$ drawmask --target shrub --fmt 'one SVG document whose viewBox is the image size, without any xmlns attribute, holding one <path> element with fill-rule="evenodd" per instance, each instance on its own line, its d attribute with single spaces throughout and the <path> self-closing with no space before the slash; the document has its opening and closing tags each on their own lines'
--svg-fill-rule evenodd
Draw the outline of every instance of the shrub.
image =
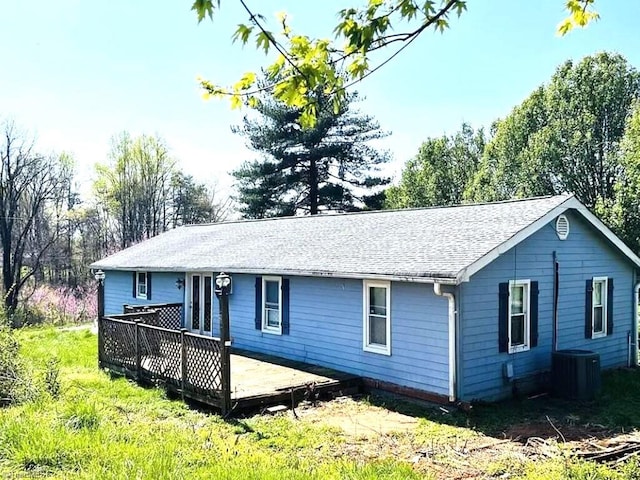
<svg viewBox="0 0 640 480">
<path fill-rule="evenodd" d="M 59 325 L 71 323 L 80 323 L 94 320 L 97 315 L 97 295 L 93 288 L 81 286 L 74 288 L 60 286 L 40 285 L 29 296 L 24 298 L 22 303 L 23 307 L 22 324 L 48 324 Z"/>
<path fill-rule="evenodd" d="M 33 383 L 19 353 L 19 345 L 12 331 L 7 326 L 0 326 L 0 406 L 16 403 L 29 399 L 35 394 Z"/>
</svg>

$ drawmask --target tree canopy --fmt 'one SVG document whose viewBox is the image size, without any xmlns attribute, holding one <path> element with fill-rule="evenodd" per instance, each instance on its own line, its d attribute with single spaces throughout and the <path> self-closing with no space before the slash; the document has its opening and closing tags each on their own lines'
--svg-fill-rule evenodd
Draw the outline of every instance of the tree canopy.
<svg viewBox="0 0 640 480">
<path fill-rule="evenodd" d="M 588 207 L 594 210 L 633 248 L 640 252 L 640 149 L 640 73 L 620 55 L 603 52 L 575 62 L 568 61 L 559 66 L 549 82 L 537 88 L 505 118 L 494 122 L 488 139 L 466 125 L 453 137 L 432 138 L 423 143 L 417 156 L 406 163 L 399 184 L 386 191 L 386 206 L 393 208 L 469 202 L 493 201 L 570 192 Z"/>
<path fill-rule="evenodd" d="M 486 140 L 483 129 L 476 131 L 467 124 L 463 124 L 460 131 L 452 136 L 443 136 L 439 138 L 430 138 L 421 145 L 417 155 L 406 163 L 402 172 L 399 185 L 389 187 L 386 192 L 386 198 L 385 207 L 390 208 L 424 207 L 430 206 L 460 204 L 463 200 L 465 191 L 476 173 L 485 147 Z"/>
<path fill-rule="evenodd" d="M 245 217 L 254 218 L 291 215 L 298 213 L 316 214 L 325 210 L 349 211 L 364 207 L 380 197 L 375 188 L 387 184 L 389 179 L 379 175 L 379 167 L 388 160 L 387 154 L 372 147 L 369 142 L 387 135 L 372 118 L 353 110 L 350 105 L 357 99 L 356 94 L 349 94 L 341 101 L 337 112 L 327 105 L 328 97 L 319 91 L 317 102 L 321 106 L 316 124 L 307 130 L 301 127 L 302 109 L 287 106 L 282 102 L 265 94 L 256 104 L 257 118 L 245 117 L 243 125 L 232 130 L 245 137 L 250 148 L 262 155 L 261 159 L 246 163 L 232 173 L 237 180 L 239 208 Z"/>
<path fill-rule="evenodd" d="M 232 40 L 245 44 L 252 43 L 267 54 L 276 51 L 276 59 L 265 68 L 268 82 L 266 86 L 259 86 L 256 72 L 246 72 L 234 86 L 226 87 L 206 79 L 200 79 L 205 97 L 228 97 L 234 109 L 243 105 L 255 106 L 260 92 L 268 91 L 278 100 L 301 110 L 300 123 L 303 128 L 311 127 L 315 123 L 318 113 L 318 106 L 313 96 L 307 94 L 319 88 L 332 99 L 334 111 L 337 111 L 347 88 L 364 79 L 385 65 L 429 28 L 442 32 L 449 28 L 451 17 L 463 15 L 467 8 L 467 0 L 368 0 L 363 7 L 346 7 L 338 12 L 338 22 L 333 29 L 334 40 L 326 38 L 315 38 L 294 32 L 285 12 L 279 15 L 278 33 L 268 27 L 265 17 L 251 10 L 245 0 L 240 0 L 250 20 L 239 25 Z M 558 33 L 564 35 L 575 27 L 583 27 L 599 17 L 593 6 L 594 0 L 562 0 L 568 16 L 557 26 Z M 206 17 L 213 18 L 214 12 L 220 8 L 220 0 L 195 0 L 192 6 L 200 22 Z M 372 52 L 381 51 L 391 52 L 387 58 L 376 65 L 372 64 Z"/>
<path fill-rule="evenodd" d="M 613 199 L 614 187 L 620 175 L 619 148 L 631 106 L 640 94 L 640 74 L 619 54 L 602 53 L 583 58 L 580 62 L 567 61 L 558 68 L 549 83 L 538 88 L 508 116 L 494 125 L 494 134 L 486 146 L 478 172 L 466 194 L 468 200 L 494 200 L 569 192 L 573 192 L 582 203 L 593 208 L 600 199 Z"/>
<path fill-rule="evenodd" d="M 94 191 L 103 210 L 103 223 L 111 224 L 117 236 L 120 248 L 126 247 L 179 225 L 220 220 L 227 206 L 215 200 L 213 191 L 206 186 L 195 181 L 192 176 L 186 175 L 177 168 L 176 160 L 172 158 L 167 147 L 162 139 L 156 136 L 143 135 L 138 137 L 132 137 L 125 132 L 113 138 L 109 164 L 100 164 L 96 166 L 97 178 L 94 184 Z"/>
<path fill-rule="evenodd" d="M 620 158 L 620 174 L 614 188 L 614 196 L 610 199 L 601 199 L 596 207 L 597 212 L 635 252 L 640 253 L 640 101 L 636 100 L 627 119 L 625 131 L 621 143 Z"/>
</svg>

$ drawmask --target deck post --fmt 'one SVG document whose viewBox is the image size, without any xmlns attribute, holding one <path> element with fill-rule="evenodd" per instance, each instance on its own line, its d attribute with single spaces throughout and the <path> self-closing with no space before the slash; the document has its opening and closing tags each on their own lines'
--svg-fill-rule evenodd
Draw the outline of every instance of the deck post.
<svg viewBox="0 0 640 480">
<path fill-rule="evenodd" d="M 229 298 L 231 278 L 222 271 L 216 278 L 216 287 L 215 292 L 218 298 L 220 306 L 220 350 L 222 395 L 223 395 L 221 408 L 223 417 L 227 415 L 231 412 L 231 396 L 230 339 L 229 302 Z"/>
<path fill-rule="evenodd" d="M 181 384 L 181 393 L 183 402 L 185 398 L 184 392 L 186 387 L 187 369 L 187 355 L 185 339 L 186 328 L 180 328 L 180 336 L 181 358 L 181 378 L 180 380 Z"/>
<path fill-rule="evenodd" d="M 230 351 L 229 319 L 228 296 L 220 296 L 221 320 L 221 324 L 220 328 L 221 334 L 220 344 L 223 399 L 222 412 L 225 416 L 231 409 L 231 394 Z"/>
<path fill-rule="evenodd" d="M 104 289 L 104 281 L 106 276 L 102 270 L 99 270 L 93 275 L 98 284 L 97 293 L 97 320 L 98 342 L 98 364 L 99 368 L 102 368 L 104 355 L 104 346 L 103 327 L 102 322 L 105 312 Z"/>
<path fill-rule="evenodd" d="M 103 318 L 98 315 L 97 321 L 98 343 L 98 365 L 99 369 L 103 369 L 104 348 L 103 327 L 102 322 L 103 324 Z"/>
<path fill-rule="evenodd" d="M 139 334 L 141 319 L 134 319 L 134 332 L 135 354 L 135 362 L 136 366 L 135 377 L 136 381 L 140 381 L 141 361 L 140 343 L 139 339 L 140 335 Z"/>
</svg>

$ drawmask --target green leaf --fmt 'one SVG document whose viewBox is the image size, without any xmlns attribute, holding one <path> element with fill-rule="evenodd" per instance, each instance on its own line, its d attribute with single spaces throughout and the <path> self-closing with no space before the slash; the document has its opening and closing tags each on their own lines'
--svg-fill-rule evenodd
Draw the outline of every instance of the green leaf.
<svg viewBox="0 0 640 480">
<path fill-rule="evenodd" d="M 573 24 L 569 18 L 568 18 L 564 20 L 557 26 L 557 31 L 558 35 L 563 36 L 567 34 L 573 28 Z"/>
<path fill-rule="evenodd" d="M 238 109 L 242 107 L 243 105 L 242 99 L 240 95 L 235 94 L 231 96 L 231 108 L 234 109 Z"/>
<path fill-rule="evenodd" d="M 257 48 L 262 48 L 267 55 L 271 45 L 270 35 L 271 36 L 270 32 L 264 31 L 260 31 L 256 36 L 256 44 Z"/>
<path fill-rule="evenodd" d="M 239 24 L 237 29 L 232 37 L 232 42 L 234 43 L 239 39 L 243 45 L 246 45 L 252 32 L 254 27 L 252 25 L 251 27 L 244 24 Z"/>
<path fill-rule="evenodd" d="M 213 19 L 213 12 L 215 8 L 214 4 L 214 0 L 195 0 L 192 5 L 191 10 L 196 12 L 199 24 L 207 15 L 211 19 Z M 215 3 L 218 9 L 220 6 L 220 0 L 215 0 Z"/>
<path fill-rule="evenodd" d="M 456 2 L 455 7 L 458 17 L 462 15 L 467 9 L 466 1 L 463 1 L 461 0 Z"/>
<path fill-rule="evenodd" d="M 234 92 L 241 92 L 249 89 L 255 84 L 256 80 L 256 74 L 253 72 L 246 72 L 241 78 L 233 87 Z"/>
</svg>

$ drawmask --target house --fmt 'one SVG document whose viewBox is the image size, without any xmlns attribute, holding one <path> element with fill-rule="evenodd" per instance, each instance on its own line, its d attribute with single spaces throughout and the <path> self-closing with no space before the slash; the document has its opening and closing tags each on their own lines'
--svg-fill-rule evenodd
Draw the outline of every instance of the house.
<svg viewBox="0 0 640 480">
<path fill-rule="evenodd" d="M 218 335 L 218 306 L 213 290 L 216 274 L 223 271 L 233 278 L 229 301 L 233 347 L 326 367 L 361 376 L 375 386 L 442 400 L 493 400 L 510 396 L 514 390 L 529 388 L 546 377 L 554 349 L 583 349 L 598 352 L 603 369 L 624 366 L 636 357 L 637 273 L 640 259 L 573 196 L 563 195 L 487 204 L 242 221 L 177 228 L 94 263 L 91 268 L 105 271 L 105 312 L 120 313 L 124 304 L 183 303 L 182 326 L 204 335 Z"/>
</svg>

